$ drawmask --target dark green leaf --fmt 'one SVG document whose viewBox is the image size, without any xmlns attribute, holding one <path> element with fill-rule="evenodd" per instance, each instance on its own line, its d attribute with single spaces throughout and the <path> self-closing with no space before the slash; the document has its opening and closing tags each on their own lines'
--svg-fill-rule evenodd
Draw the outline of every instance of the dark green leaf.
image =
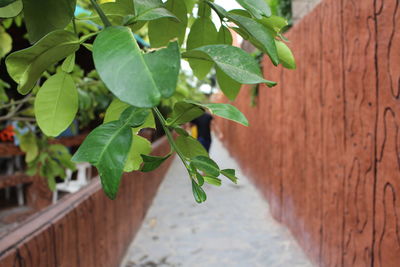
<svg viewBox="0 0 400 267">
<path fill-rule="evenodd" d="M 213 160 L 208 157 L 204 156 L 198 156 L 196 157 L 191 159 L 191 164 L 192 164 L 198 169 L 202 171 L 210 176 L 218 177 L 220 173 L 219 167 L 218 166 Z"/>
<path fill-rule="evenodd" d="M 200 116 L 204 113 L 203 109 L 196 105 L 184 102 L 177 102 L 174 106 L 170 121 L 169 119 L 168 121 L 168 125 L 181 125 L 185 123 L 189 122 L 196 118 Z"/>
<path fill-rule="evenodd" d="M 269 6 L 265 0 L 236 0 L 240 5 L 249 11 L 252 15 L 258 19 L 262 19 L 262 16 L 270 17 L 272 13 L 271 14 L 271 10 Z"/>
<path fill-rule="evenodd" d="M 221 179 L 214 177 L 204 176 L 204 179 L 206 183 L 216 186 L 221 186 L 222 182 Z"/>
<path fill-rule="evenodd" d="M 251 84 L 266 83 L 269 85 L 275 85 L 276 83 L 266 80 L 262 76 L 260 68 L 257 61 L 251 56 L 239 48 L 227 45 L 211 45 L 207 46 L 201 47 L 185 53 L 182 56 L 189 58 L 195 58 L 209 60 L 215 62 L 218 67 L 227 75 L 241 84 Z"/>
<path fill-rule="evenodd" d="M 233 169 L 223 169 L 225 170 L 221 170 L 221 174 L 228 178 L 229 179 L 234 183 L 237 184 L 238 178 L 236 177 L 235 170 Z"/>
<path fill-rule="evenodd" d="M 227 11 L 222 7 L 210 1 L 206 1 L 206 2 L 218 15 L 221 21 L 223 20 L 223 18 L 227 16 Z"/>
<path fill-rule="evenodd" d="M 65 28 L 70 22 L 74 15 L 76 4 L 76 0 L 34 0 L 36 1 L 28 0 L 23 0 L 24 16 L 25 21 L 28 32 L 29 40 L 32 42 L 36 42 L 44 36 L 52 31 Z"/>
<path fill-rule="evenodd" d="M 217 39 L 217 43 L 220 44 L 232 45 L 233 40 L 232 39 L 232 35 L 229 29 L 222 25 L 218 33 Z"/>
<path fill-rule="evenodd" d="M 88 135 L 73 157 L 72 160 L 76 162 L 88 162 L 97 167 L 105 193 L 110 199 L 115 199 L 120 183 L 124 168 L 132 142 L 132 132 L 130 127 L 120 121 L 112 121 L 112 122 L 99 126 Z"/>
<path fill-rule="evenodd" d="M 45 70 L 55 63 L 75 52 L 79 49 L 79 40 L 73 33 L 63 30 L 59 30 L 50 33 L 34 45 L 26 49 L 15 52 L 9 55 L 6 59 L 7 70 L 11 77 L 19 84 L 18 91 L 22 94 L 27 94 L 35 85 L 37 81 Z"/>
<path fill-rule="evenodd" d="M 122 123 L 126 124 L 130 127 L 138 127 L 144 124 L 150 112 L 148 109 L 144 109 L 130 106 L 132 107 L 129 107 L 122 113 L 120 117 L 120 121 L 122 121 Z"/>
<path fill-rule="evenodd" d="M 249 126 L 248 121 L 244 115 L 234 106 L 229 104 L 213 104 L 215 103 L 207 104 L 203 104 L 196 102 L 188 100 L 186 102 L 200 106 L 209 109 L 211 113 L 217 116 L 228 119 L 239 123 L 245 126 Z"/>
<path fill-rule="evenodd" d="M 9 18 L 14 17 L 21 13 L 22 9 L 23 9 L 23 5 L 21 0 L 16 0 L 18 1 L 14 1 L 6 6 L 0 7 L 0 18 Z"/>
<path fill-rule="evenodd" d="M 171 97 L 174 93 L 177 85 L 180 68 L 180 55 L 179 46 L 177 42 L 171 42 L 167 48 L 162 49 L 155 51 L 157 52 L 149 53 L 144 55 L 144 59 L 150 72 L 152 73 L 153 79 L 156 85 L 162 96 L 162 97 L 167 98 Z"/>
<path fill-rule="evenodd" d="M 217 43 L 217 39 L 218 33 L 211 19 L 207 17 L 201 17 L 196 19 L 194 23 L 191 28 L 188 38 L 187 43 L 187 50 L 192 50 L 196 48 L 208 45 Z M 205 78 L 210 71 L 214 63 L 206 60 L 196 59 L 188 59 L 189 63 L 196 77 L 201 80 Z"/>
<path fill-rule="evenodd" d="M 202 188 L 193 180 L 192 181 L 192 189 L 193 195 L 197 203 L 201 203 L 206 201 L 207 197 L 206 194 Z"/>
<path fill-rule="evenodd" d="M 167 46 L 168 43 L 175 38 L 178 38 L 180 46 L 184 42 L 187 24 L 188 23 L 186 6 L 184 0 L 168 0 L 166 3 L 165 8 L 177 17 L 180 21 L 176 21 L 176 19 L 168 18 L 163 18 L 156 20 L 150 22 L 148 26 L 150 42 L 153 48 Z"/>
<path fill-rule="evenodd" d="M 274 65 L 279 64 L 279 60 L 276 47 L 273 36 L 268 29 L 261 24 L 254 20 L 246 17 L 235 14 L 229 13 L 229 19 L 239 26 L 247 31 L 258 43 L 253 43 L 258 46 L 261 45 L 261 50 L 267 53 Z"/>
<path fill-rule="evenodd" d="M 157 106 L 160 100 L 161 94 L 146 63 L 134 37 L 130 29 L 125 27 L 117 27 L 108 27 L 101 32 L 97 37 L 94 43 L 93 52 L 93 56 L 96 68 L 100 76 L 106 85 L 120 100 L 137 107 L 152 107 Z"/>
<path fill-rule="evenodd" d="M 182 153 L 184 156 L 190 159 L 195 157 L 198 156 L 204 156 L 208 157 L 208 153 L 207 152 L 200 142 L 190 136 L 186 136 L 180 135 L 175 141 L 178 148 Z"/>
<path fill-rule="evenodd" d="M 63 71 L 52 76 L 43 84 L 38 93 L 35 100 L 35 114 L 37 122 L 42 131 L 48 136 L 56 137 L 69 127 L 74 119 L 78 109 L 78 92 L 72 77 Z"/>
<path fill-rule="evenodd" d="M 156 169 L 165 161 L 172 155 L 170 154 L 166 155 L 168 156 L 162 157 L 146 155 L 141 155 L 141 156 L 143 160 L 144 164 L 141 170 L 143 172 L 150 172 Z"/>
<path fill-rule="evenodd" d="M 217 67 L 216 70 L 216 77 L 220 88 L 226 97 L 227 96 L 231 101 L 235 100 L 239 92 L 242 85 L 234 80 L 224 73 L 221 69 Z"/>
<path fill-rule="evenodd" d="M 0 0 L 0 7 L 4 7 L 16 1 L 17 0 Z"/>
</svg>

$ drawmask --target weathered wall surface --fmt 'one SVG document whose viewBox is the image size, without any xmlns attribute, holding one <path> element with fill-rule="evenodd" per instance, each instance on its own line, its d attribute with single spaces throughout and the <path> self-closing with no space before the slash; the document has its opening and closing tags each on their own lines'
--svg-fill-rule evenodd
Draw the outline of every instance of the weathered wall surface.
<svg viewBox="0 0 400 267">
<path fill-rule="evenodd" d="M 71 267 L 107 267 L 118 266 L 141 223 L 169 166 L 172 159 L 170 159 L 155 171 L 150 173 L 131 173 L 124 176 L 118 196 L 116 200 L 109 200 L 102 191 L 98 178 L 82 190 L 75 194 L 70 195 L 61 201 L 40 213 L 9 234 L 0 238 L 0 267 L 40 267 L 44 266 Z M 169 145 L 164 138 L 154 144 L 154 151 L 156 155 L 164 155 L 169 152 Z"/>
<path fill-rule="evenodd" d="M 400 266 L 400 89 L 400 22 L 399 1 L 393 0 L 325 0 L 293 28 L 288 35 L 298 63 L 298 70 L 292 71 L 272 67 L 268 61 L 263 62 L 265 77 L 279 82 L 279 86 L 271 89 L 261 87 L 257 107 L 250 107 L 249 89 L 244 88 L 235 104 L 249 119 L 252 127 L 246 128 L 234 123 L 217 120 L 217 125 L 223 136 L 223 141 L 269 200 L 274 216 L 288 226 L 311 259 L 319 266 L 372 266 L 393 267 Z"/>
</svg>

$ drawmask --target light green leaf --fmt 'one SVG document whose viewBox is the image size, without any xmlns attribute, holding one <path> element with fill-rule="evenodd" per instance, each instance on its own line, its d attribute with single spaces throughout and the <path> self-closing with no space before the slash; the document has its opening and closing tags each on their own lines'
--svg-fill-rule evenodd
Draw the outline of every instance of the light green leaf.
<svg viewBox="0 0 400 267">
<path fill-rule="evenodd" d="M 139 16 L 139 15 L 144 13 L 148 11 L 162 6 L 163 4 L 161 0 L 133 0 L 135 12 L 135 15 Z"/>
<path fill-rule="evenodd" d="M 27 94 L 35 85 L 37 81 L 45 70 L 57 62 L 73 53 L 79 49 L 79 40 L 73 33 L 63 30 L 59 30 L 50 33 L 34 45 L 26 49 L 15 52 L 9 55 L 6 59 L 6 64 L 8 72 L 13 79 L 15 81 L 19 84 L 18 91 L 22 94 Z"/>
<path fill-rule="evenodd" d="M 69 55 L 64 61 L 62 65 L 62 70 L 67 73 L 71 73 L 73 71 L 75 64 L 75 53 Z"/>
<path fill-rule="evenodd" d="M 108 197 L 112 199 L 115 199 L 119 187 L 125 164 L 131 146 L 132 138 L 132 131 L 128 126 L 120 121 L 114 121 L 98 127 L 89 134 L 73 157 L 72 160 L 76 162 L 88 162 L 97 167 L 102 183 L 103 189 Z"/>
<path fill-rule="evenodd" d="M 21 0 L 17 0 L 12 2 L 7 5 L 0 7 L 0 18 L 8 18 L 15 17 L 19 14 L 20 14 L 23 8 L 23 5 Z"/>
<path fill-rule="evenodd" d="M 20 137 L 20 147 L 22 151 L 26 153 L 25 157 L 25 161 L 28 163 L 34 160 L 38 155 L 39 149 L 37 144 L 36 137 L 33 132 L 29 132 L 21 136 Z"/>
<path fill-rule="evenodd" d="M 253 41 L 252 37 L 256 42 L 251 42 L 263 51 L 263 52 L 267 53 L 274 65 L 279 64 L 279 60 L 276 47 L 274 40 L 274 37 L 268 29 L 263 26 L 263 25 L 252 19 L 247 17 L 231 13 L 230 12 L 228 18 L 236 24 L 248 32 L 251 36 L 250 41 Z"/>
<path fill-rule="evenodd" d="M 188 100 L 186 100 L 186 102 L 206 108 L 213 114 L 220 117 L 237 122 L 245 126 L 249 126 L 248 121 L 244 115 L 234 106 L 229 104 L 222 104 L 218 103 L 218 104 L 213 103 L 209 104 L 203 104 L 196 102 Z"/>
<path fill-rule="evenodd" d="M 180 67 L 179 54 L 176 44 L 172 43 L 168 48 L 160 50 L 152 54 L 143 55 L 137 44 L 131 31 L 128 27 L 108 27 L 99 34 L 94 42 L 93 55 L 96 68 L 100 76 L 108 88 L 122 101 L 134 106 L 141 107 L 153 107 L 158 105 L 162 95 L 169 95 L 175 90 L 179 67 Z M 172 65 L 167 68 L 164 67 L 169 64 Z M 156 59 L 155 55 L 159 55 Z"/>
<path fill-rule="evenodd" d="M 184 41 L 185 37 L 187 24 L 188 22 L 186 6 L 184 0 L 168 0 L 166 3 L 165 8 L 177 17 L 180 21 L 170 18 L 163 18 L 156 20 L 150 22 L 148 26 L 149 35 L 150 43 L 153 48 L 167 46 L 170 41 L 176 38 L 178 38 L 180 46 Z"/>
<path fill-rule="evenodd" d="M 134 171 L 139 170 L 143 160 L 141 156 L 143 154 L 148 154 L 152 151 L 152 146 L 150 142 L 145 138 L 137 135 L 133 132 L 133 138 L 131 146 L 126 163 L 125 162 L 124 172 L 130 172 Z"/>
<path fill-rule="evenodd" d="M 206 194 L 202 188 L 193 180 L 192 181 L 192 189 L 193 195 L 197 203 L 201 203 L 206 201 L 207 197 Z"/>
<path fill-rule="evenodd" d="M 192 50 L 196 48 L 208 45 L 217 43 L 217 39 L 218 33 L 216 29 L 214 24 L 210 18 L 206 17 L 197 18 L 191 28 L 188 38 L 187 43 L 187 50 Z M 196 77 L 201 80 L 205 78 L 210 71 L 214 63 L 206 60 L 196 59 L 188 59 L 189 63 Z"/>
<path fill-rule="evenodd" d="M 156 8 L 149 10 L 135 18 L 136 21 L 149 21 L 158 19 L 163 18 L 170 18 L 175 19 L 178 23 L 179 21 L 179 20 L 176 16 L 166 9 L 161 7 L 157 8 Z"/>
<path fill-rule="evenodd" d="M 177 134 L 185 136 L 189 136 L 188 132 L 184 129 L 180 127 L 175 127 L 174 129 Z"/>
<path fill-rule="evenodd" d="M 262 16 L 270 17 L 272 13 L 271 14 L 271 10 L 269 6 L 265 0 L 236 0 L 240 5 L 249 11 L 252 15 L 258 19 L 262 19 Z"/>
<path fill-rule="evenodd" d="M 64 29 L 70 22 L 74 15 L 76 4 L 76 0 L 34 0 L 36 1 L 28 0 L 23 0 L 24 17 L 26 25 L 28 32 L 29 39 L 32 43 L 37 41 L 47 34 L 55 30 Z"/>
<path fill-rule="evenodd" d="M 294 56 L 293 56 L 292 52 L 288 46 L 283 42 L 276 40 L 276 44 L 278 52 L 278 55 L 281 62 L 284 67 L 290 69 L 296 69 L 296 65 Z"/>
<path fill-rule="evenodd" d="M 48 136 L 56 137 L 70 126 L 78 110 L 78 93 L 72 77 L 68 74 L 64 72 L 60 72 L 49 78 L 40 89 L 35 100 L 35 114 L 37 122 L 42 131 Z"/>
<path fill-rule="evenodd" d="M 203 47 L 197 48 L 183 54 L 183 57 L 190 58 L 195 58 L 209 60 L 213 61 L 224 73 L 236 81 L 242 84 L 252 84 L 265 83 L 271 86 L 277 83 L 263 79 L 260 68 L 256 60 L 251 56 L 239 48 L 227 45 L 209 45 Z"/>
<path fill-rule="evenodd" d="M 0 59 L 10 52 L 12 48 L 12 39 L 10 35 L 4 30 L 4 28 L 0 26 Z"/>
<path fill-rule="evenodd" d="M 204 156 L 198 156 L 192 159 L 191 160 L 191 164 L 192 164 L 198 169 L 202 171 L 210 176 L 218 177 L 220 174 L 220 170 L 218 166 L 213 160 L 208 157 Z"/>
<path fill-rule="evenodd" d="M 221 69 L 217 67 L 216 70 L 216 77 L 220 88 L 226 97 L 227 96 L 231 101 L 235 100 L 239 92 L 242 85 L 234 80 L 224 73 Z"/>
<path fill-rule="evenodd" d="M 218 33 L 217 39 L 217 43 L 220 44 L 232 45 L 233 40 L 232 39 L 232 35 L 229 29 L 226 27 L 222 25 Z"/>
<path fill-rule="evenodd" d="M 278 16 L 272 15 L 271 17 L 267 18 L 263 17 L 262 19 L 258 20 L 257 21 L 277 34 L 281 33 L 282 29 L 286 27 L 288 24 L 288 23 L 286 19 Z"/>
<path fill-rule="evenodd" d="M 190 159 L 195 157 L 198 156 L 204 156 L 208 157 L 208 153 L 199 141 L 190 136 L 188 136 L 180 135 L 175 141 L 176 144 L 178 148 L 182 153 L 184 156 Z"/>
<path fill-rule="evenodd" d="M 233 169 L 223 169 L 225 170 L 221 170 L 221 174 L 228 178 L 229 179 L 234 183 L 237 184 L 238 180 L 237 176 L 236 178 L 235 170 Z"/>
<path fill-rule="evenodd" d="M 168 156 L 163 157 L 153 156 L 142 154 L 141 156 L 144 163 L 144 164 L 141 170 L 143 172 L 150 172 L 156 169 L 165 161 L 172 155 L 170 154 L 166 155 Z"/>
<path fill-rule="evenodd" d="M 171 125 L 175 126 L 176 125 L 181 125 L 185 123 L 189 122 L 196 118 L 200 116 L 204 113 L 204 110 L 200 107 L 196 105 L 184 102 L 177 102 L 174 106 L 172 114 L 170 119 L 167 120 L 169 126 Z"/>
<path fill-rule="evenodd" d="M 203 177 L 206 183 L 216 186 L 221 186 L 222 182 L 221 179 L 214 177 L 205 176 Z"/>
</svg>

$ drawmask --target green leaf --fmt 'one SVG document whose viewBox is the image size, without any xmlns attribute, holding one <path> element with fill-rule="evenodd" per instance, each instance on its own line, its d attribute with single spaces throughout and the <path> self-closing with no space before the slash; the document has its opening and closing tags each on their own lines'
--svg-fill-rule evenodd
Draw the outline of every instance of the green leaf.
<svg viewBox="0 0 400 267">
<path fill-rule="evenodd" d="M 276 40 L 276 44 L 278 52 L 278 55 L 281 62 L 284 67 L 290 69 L 296 69 L 296 66 L 295 59 L 289 47 L 283 42 Z"/>
<path fill-rule="evenodd" d="M 112 121 L 98 127 L 89 134 L 73 157 L 72 160 L 76 162 L 88 162 L 97 167 L 101 180 L 103 188 L 107 196 L 112 199 L 115 199 L 120 183 L 124 168 L 132 142 L 132 132 L 130 127 L 120 121 Z"/>
<path fill-rule="evenodd" d="M 103 123 L 106 123 L 120 119 L 122 113 L 130 106 L 116 98 L 111 102 L 111 103 L 106 112 Z M 133 129 L 135 134 L 141 130 L 141 129 L 148 128 L 155 128 L 155 122 L 153 114 L 150 111 L 144 123 L 140 126 Z"/>
<path fill-rule="evenodd" d="M 198 156 L 204 156 L 208 157 L 208 153 L 199 141 L 190 136 L 188 136 L 180 135 L 175 141 L 176 144 L 178 148 L 185 157 L 190 159 L 195 157 Z"/>
<path fill-rule="evenodd" d="M 36 1 L 28 0 L 23 0 L 24 16 L 25 21 L 28 32 L 29 39 L 32 43 L 37 41 L 47 34 L 55 30 L 64 29 L 70 22 L 74 15 L 76 4 L 76 0 L 34 0 Z"/>
<path fill-rule="evenodd" d="M 214 24 L 210 18 L 206 17 L 197 18 L 191 28 L 188 38 L 187 43 L 187 50 L 191 50 L 203 46 L 217 43 L 217 39 L 218 33 L 216 29 Z M 196 77 L 201 80 L 205 78 L 210 71 L 214 63 L 206 60 L 196 59 L 188 59 L 189 63 Z"/>
<path fill-rule="evenodd" d="M 37 122 L 42 131 L 48 136 L 56 137 L 70 126 L 78 110 L 78 92 L 72 77 L 68 74 L 64 72 L 61 72 L 54 75 L 47 80 L 40 89 L 35 100 L 35 114 Z"/>
<path fill-rule="evenodd" d="M 166 155 L 168 156 L 163 157 L 153 156 L 142 154 L 141 156 L 143 160 L 144 164 L 141 170 L 143 172 L 150 172 L 156 169 L 165 161 L 172 155 L 170 154 Z"/>
<path fill-rule="evenodd" d="M 220 174 L 220 170 L 218 166 L 213 160 L 208 157 L 204 156 L 195 156 L 197 157 L 191 159 L 191 164 L 192 164 L 198 169 L 211 176 L 218 177 Z"/>
<path fill-rule="evenodd" d="M 173 125 L 181 125 L 185 123 L 189 122 L 196 118 L 200 116 L 204 113 L 204 110 L 200 107 L 196 105 L 185 102 L 177 102 L 174 106 L 173 111 L 171 117 L 172 118 L 167 121 L 168 126 Z"/>
<path fill-rule="evenodd" d="M 234 80 L 224 73 L 221 69 L 217 67 L 216 70 L 216 77 L 220 88 L 226 97 L 227 96 L 231 101 L 235 100 L 239 92 L 242 85 Z"/>
<path fill-rule="evenodd" d="M 10 35 L 4 30 L 4 28 L 0 26 L 0 59 L 10 52 L 12 48 L 12 39 Z"/>
<path fill-rule="evenodd" d="M 62 65 L 62 70 L 67 73 L 71 73 L 73 71 L 75 64 L 75 53 L 69 55 L 64 61 Z"/>
<path fill-rule="evenodd" d="M 251 42 L 258 47 L 264 52 L 268 54 L 270 58 L 274 65 L 279 64 L 279 60 L 276 46 L 274 41 L 274 37 L 267 28 L 266 29 L 263 25 L 252 19 L 247 17 L 231 13 L 229 13 L 229 19 L 239 26 L 244 29 L 253 37 L 256 42 Z M 251 37 L 249 41 L 252 41 Z"/>
<path fill-rule="evenodd" d="M 67 147 L 64 146 L 60 144 L 54 144 L 49 146 L 48 150 L 52 157 L 56 159 L 58 161 L 65 167 L 71 170 L 76 170 L 76 166 L 72 161 L 71 159 L 72 157 Z"/>
<path fill-rule="evenodd" d="M 265 0 L 236 0 L 239 4 L 247 10 L 255 17 L 258 19 L 261 19 L 263 15 L 264 16 L 269 17 L 272 15 L 271 10 L 269 6 Z"/>
<path fill-rule="evenodd" d="M 0 0 L 0 7 L 4 7 L 16 1 L 17 0 Z"/>
<path fill-rule="evenodd" d="M 205 176 L 203 177 L 206 183 L 216 186 L 221 186 L 222 182 L 221 179 L 214 177 Z"/>
<path fill-rule="evenodd" d="M 134 106 L 146 108 L 158 106 L 161 96 L 167 96 L 174 92 L 176 85 L 178 73 L 180 67 L 179 52 L 176 43 L 172 43 L 168 48 L 160 50 L 152 54 L 143 55 L 138 46 L 130 29 L 126 27 L 108 27 L 99 34 L 94 42 L 93 55 L 96 68 L 100 76 L 108 88 L 112 92 L 122 101 Z"/>
<path fill-rule="evenodd" d="M 20 14 L 23 8 L 23 5 L 21 0 L 16 0 L 18 1 L 13 1 L 7 5 L 0 7 L 0 18 L 8 18 L 15 17 L 19 14 Z"/>
<path fill-rule="evenodd" d="M 15 52 L 9 55 L 6 59 L 6 64 L 8 72 L 13 79 L 15 81 L 19 84 L 18 91 L 22 94 L 27 94 L 35 85 L 37 81 L 45 70 L 57 62 L 73 53 L 79 49 L 79 40 L 73 33 L 63 30 L 59 30 L 50 33 L 34 45 L 26 49 Z"/>
<path fill-rule="evenodd" d="M 272 15 L 271 17 L 267 18 L 263 17 L 262 19 L 258 20 L 257 21 L 269 29 L 277 34 L 281 33 L 284 27 L 285 28 L 288 24 L 288 23 L 286 19 L 278 16 Z"/>
<path fill-rule="evenodd" d="M 223 169 L 225 170 L 221 170 L 221 174 L 228 178 L 229 179 L 234 183 L 237 184 L 238 180 L 237 176 L 236 178 L 235 170 L 233 169 Z"/>
<path fill-rule="evenodd" d="M 197 203 L 201 203 L 206 201 L 207 197 L 206 194 L 202 188 L 193 180 L 192 181 L 192 189 L 193 195 Z"/>
<path fill-rule="evenodd" d="M 229 29 L 226 27 L 222 25 L 218 33 L 217 39 L 217 43 L 220 44 L 232 45 L 233 40 L 232 39 L 232 35 Z"/>
<path fill-rule="evenodd" d="M 152 148 L 152 146 L 150 142 L 145 138 L 137 135 L 133 133 L 133 140 L 131 146 L 126 163 L 125 162 L 124 172 L 130 172 L 134 171 L 139 170 L 141 165 L 143 161 L 141 154 L 147 154 L 151 152 Z"/>
<path fill-rule="evenodd" d="M 131 106 L 130 106 L 122 113 L 119 120 L 126 124 L 130 127 L 139 127 L 143 125 L 148 117 L 150 112 L 148 109 L 144 109 Z"/>
<path fill-rule="evenodd" d="M 184 129 L 180 127 L 175 127 L 174 129 L 177 134 L 184 136 L 189 136 L 188 132 Z"/>
<path fill-rule="evenodd" d="M 153 48 L 167 46 L 168 42 L 169 42 L 177 37 L 181 46 L 184 41 L 185 37 L 187 24 L 188 22 L 186 6 L 184 0 L 168 0 L 165 5 L 166 9 L 176 16 L 180 21 L 170 18 L 163 18 L 156 20 L 150 22 L 148 26 L 149 35 L 150 43 Z"/>
<path fill-rule="evenodd" d="M 148 11 L 162 6 L 163 4 L 161 0 L 133 0 L 134 5 L 135 13 L 137 16 L 144 13 Z"/>
<path fill-rule="evenodd" d="M 29 132 L 21 136 L 20 137 L 20 147 L 22 151 L 26 153 L 25 160 L 28 163 L 34 160 L 38 155 L 39 149 L 37 144 L 36 137 L 33 132 Z"/>
<path fill-rule="evenodd" d="M 166 48 L 155 51 L 157 52 L 149 53 L 144 55 L 144 59 L 153 77 L 155 83 L 163 98 L 167 98 L 171 97 L 174 93 L 177 85 L 180 68 L 180 55 L 179 46 L 177 42 L 172 42 Z"/>
<path fill-rule="evenodd" d="M 198 48 L 185 53 L 182 55 L 187 58 L 195 58 L 209 60 L 213 61 L 224 73 L 236 81 L 242 84 L 252 84 L 265 83 L 269 85 L 274 85 L 277 83 L 266 80 L 262 77 L 261 71 L 257 61 L 251 56 L 239 48 L 227 45 L 210 45 Z"/>
<path fill-rule="evenodd" d="M 156 8 L 149 10 L 135 18 L 136 21 L 150 21 L 162 18 L 171 18 L 178 22 L 179 22 L 179 19 L 173 14 L 168 10 L 164 8 L 160 7 L 158 8 Z"/>
<path fill-rule="evenodd" d="M 249 126 L 248 121 L 244 115 L 234 106 L 229 104 L 222 104 L 218 103 L 218 104 L 213 103 L 209 104 L 203 104 L 196 102 L 188 100 L 186 100 L 186 102 L 206 108 L 213 114 L 220 117 L 237 122 L 245 126 Z"/>
<path fill-rule="evenodd" d="M 216 12 L 220 19 L 221 20 L 228 15 L 227 11 L 222 7 L 221 6 L 210 1 L 206 1 L 207 4 Z"/>
</svg>

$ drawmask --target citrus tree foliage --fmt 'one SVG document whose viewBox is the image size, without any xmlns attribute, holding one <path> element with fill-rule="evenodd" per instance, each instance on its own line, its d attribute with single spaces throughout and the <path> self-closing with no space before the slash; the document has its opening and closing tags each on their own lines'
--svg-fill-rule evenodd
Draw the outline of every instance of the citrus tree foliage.
<svg viewBox="0 0 400 267">
<path fill-rule="evenodd" d="M 232 31 L 236 32 L 268 56 L 274 65 L 282 64 L 285 68 L 295 68 L 293 56 L 280 32 L 287 24 L 285 20 L 272 14 L 266 0 L 236 0 L 244 8 L 228 11 L 211 1 L 203 0 L 120 0 L 99 4 L 95 0 L 79 2 L 92 10 L 92 14 L 78 19 L 73 16 L 77 0 L 0 0 L 0 16 L 11 17 L 23 13 L 31 47 L 10 54 L 6 59 L 7 72 L 18 84 L 18 92 L 24 95 L 29 94 L 47 69 L 57 64 L 62 65 L 56 73 L 40 84 L 35 103 L 35 115 L 39 126 L 45 135 L 56 137 L 69 126 L 76 116 L 78 109 L 78 90 L 70 74 L 74 67 L 76 51 L 83 45 L 92 52 L 94 64 L 100 77 L 115 98 L 109 106 L 103 123 L 89 134 L 72 159 L 76 162 L 88 162 L 97 167 L 105 193 L 112 199 L 116 197 L 123 173 L 138 170 L 146 172 L 156 169 L 175 151 L 187 169 L 195 200 L 199 203 L 206 201 L 206 194 L 202 188 L 205 182 L 217 186 L 221 185 L 221 177 L 225 177 L 236 184 L 237 180 L 233 169 L 220 169 L 197 140 L 188 135 L 180 126 L 198 117 L 207 111 L 214 115 L 248 126 L 248 121 L 238 109 L 229 104 L 206 104 L 184 99 L 175 102 L 170 116 L 166 119 L 156 107 L 176 94 L 182 59 L 188 60 L 195 76 L 202 80 L 214 67 L 219 86 L 226 96 L 234 101 L 242 84 L 265 84 L 272 88 L 276 83 L 264 78 L 257 61 L 243 50 L 232 45 Z M 155 127 L 154 116 L 159 120 L 171 146 L 171 152 L 163 157 L 150 156 L 151 144 L 137 134 L 141 129 Z M 83 20 L 92 21 L 93 25 L 99 25 L 94 32 L 83 34 L 76 30 L 76 25 Z M 140 48 L 134 36 L 136 31 L 147 32 L 151 48 Z M 212 11 L 220 18 L 221 25 L 218 29 L 211 18 Z"/>
</svg>

